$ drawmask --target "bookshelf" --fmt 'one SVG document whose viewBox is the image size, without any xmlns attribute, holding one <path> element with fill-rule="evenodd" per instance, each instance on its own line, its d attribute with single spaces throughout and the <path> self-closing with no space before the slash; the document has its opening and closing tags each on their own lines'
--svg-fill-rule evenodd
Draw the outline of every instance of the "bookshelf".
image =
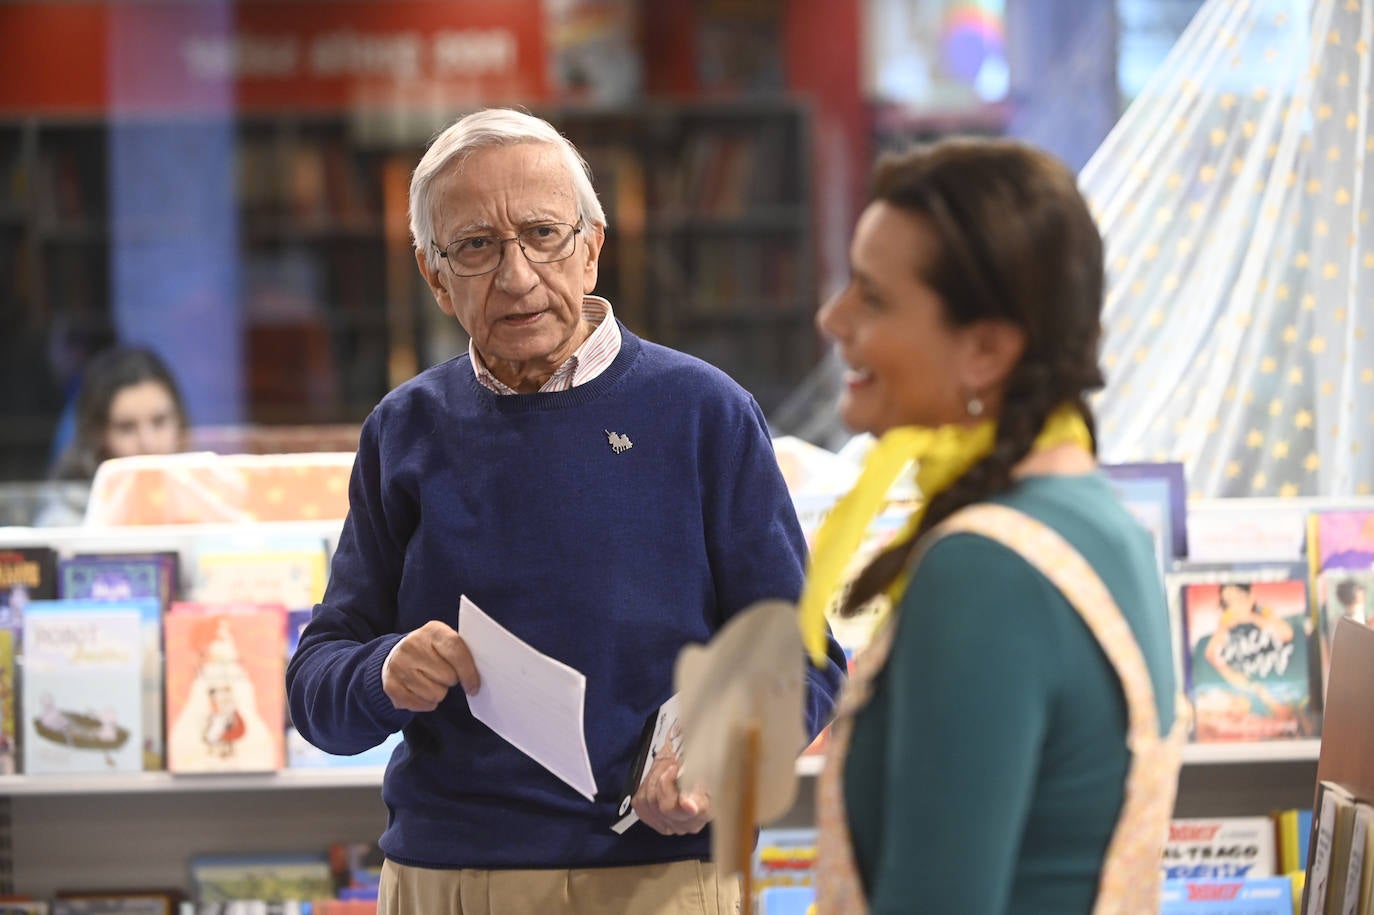
<svg viewBox="0 0 1374 915">
<path fill-rule="evenodd" d="M 467 337 L 435 308 L 415 268 L 405 217 L 408 177 L 430 137 L 462 111 L 286 112 L 122 118 L 25 116 L 0 119 L 0 290 L 0 317 L 25 333 L 2 349 L 9 386 L 44 390 L 5 407 L 7 449 L 0 470 L 7 479 L 41 479 L 62 393 L 46 355 L 49 331 L 62 319 L 118 327 L 124 337 L 183 340 L 205 323 L 240 336 L 219 355 L 238 364 L 209 366 L 178 359 L 187 391 L 216 390 L 235 420 L 266 424 L 357 423 L 398 382 L 465 349 Z M 636 334 L 705 357 L 744 383 L 768 411 L 799 383 L 820 355 L 812 320 L 818 297 L 813 259 L 810 114 L 802 101 L 776 100 L 646 102 L 627 107 L 576 106 L 537 111 L 569 136 L 589 160 L 610 220 L 598 287 Z M 183 250 L 193 251 L 200 279 L 161 276 Z M 209 283 L 206 322 L 186 315 L 188 290 L 198 292 Z"/>
<path fill-rule="evenodd" d="M 0 883 L 39 895 L 77 886 L 185 886 L 187 856 L 193 853 L 314 850 L 335 841 L 373 841 L 385 826 L 385 810 L 379 798 L 383 772 L 375 768 L 285 769 L 274 773 L 187 775 L 153 772 L 81 776 L 0 776 L 0 838 Z M 1310 806 L 1318 772 L 1374 789 L 1368 762 L 1374 733 L 1366 697 L 1374 693 L 1374 663 L 1350 660 L 1352 643 L 1367 653 L 1374 652 L 1374 632 L 1359 630 L 1354 641 L 1343 635 L 1333 667 L 1330 706 L 1352 710 L 1331 712 L 1327 741 L 1301 740 L 1248 744 L 1192 744 L 1186 748 L 1176 813 L 1180 816 L 1234 816 L 1264 814 L 1275 808 Z M 341 526 L 339 521 L 299 521 L 252 525 L 215 524 L 160 527 L 35 529 L 0 528 L 0 546 L 49 545 L 67 554 L 75 551 L 176 549 L 187 554 L 200 539 L 254 533 L 293 533 L 327 537 L 332 551 Z M 1374 499 L 1196 501 L 1190 507 L 1190 531 L 1198 547 L 1220 547 L 1222 521 L 1269 519 L 1279 528 L 1299 524 L 1302 513 L 1311 508 L 1374 507 Z M 805 826 L 814 823 L 812 780 L 822 767 L 820 757 L 803 757 L 796 766 L 803 783 L 793 810 L 777 826 Z M 1274 531 L 1274 544 L 1293 543 L 1281 530 Z M 1336 736 L 1355 732 L 1357 740 Z"/>
</svg>

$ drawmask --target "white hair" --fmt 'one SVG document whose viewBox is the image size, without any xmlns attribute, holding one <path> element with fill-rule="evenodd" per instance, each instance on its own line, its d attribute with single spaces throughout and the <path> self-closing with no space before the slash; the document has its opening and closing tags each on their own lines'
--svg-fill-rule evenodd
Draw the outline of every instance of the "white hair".
<svg viewBox="0 0 1374 915">
<path fill-rule="evenodd" d="M 504 108 L 491 108 L 477 111 L 461 117 L 438 135 L 423 156 L 412 174 L 409 197 L 409 219 L 411 232 L 415 245 L 424 252 L 429 263 L 437 269 L 438 259 L 435 253 L 434 180 L 453 163 L 460 162 L 480 148 L 538 142 L 556 147 L 571 177 L 580 221 L 595 226 L 606 227 L 605 213 L 592 185 L 589 166 L 571 142 L 546 121 L 523 112 Z"/>
</svg>

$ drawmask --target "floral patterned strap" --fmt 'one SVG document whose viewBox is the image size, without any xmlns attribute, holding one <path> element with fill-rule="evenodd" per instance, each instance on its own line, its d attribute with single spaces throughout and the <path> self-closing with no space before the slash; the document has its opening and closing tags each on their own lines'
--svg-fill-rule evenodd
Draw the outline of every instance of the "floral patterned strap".
<svg viewBox="0 0 1374 915">
<path fill-rule="evenodd" d="M 1085 559 L 1054 530 L 1025 514 L 1005 506 L 985 503 L 965 508 L 938 525 L 923 540 L 914 563 L 941 537 L 956 533 L 974 533 L 1011 548 L 1055 585 L 1089 628 L 1120 679 L 1128 708 L 1127 745 L 1131 753 L 1122 809 L 1110 840 L 1099 883 L 1094 915 L 1154 915 L 1158 910 L 1161 873 L 1160 861 L 1175 798 L 1187 721 L 1183 702 L 1177 700 L 1178 714 L 1168 737 L 1160 739 L 1153 686 L 1137 642 L 1108 589 Z M 885 626 L 859 657 L 832 727 L 830 748 L 817 791 L 818 831 L 817 915 L 862 915 L 868 908 L 853 856 L 843 798 L 843 764 L 854 716 L 869 700 L 874 676 L 881 670 L 891 649 L 893 625 Z"/>
</svg>

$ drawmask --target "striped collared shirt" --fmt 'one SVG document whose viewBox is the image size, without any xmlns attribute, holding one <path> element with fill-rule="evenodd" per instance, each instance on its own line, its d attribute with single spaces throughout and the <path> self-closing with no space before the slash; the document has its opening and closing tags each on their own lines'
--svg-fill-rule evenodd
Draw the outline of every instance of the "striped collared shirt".
<svg viewBox="0 0 1374 915">
<path fill-rule="evenodd" d="M 582 321 L 593 328 L 585 341 L 554 373 L 540 388 L 539 392 L 562 392 L 595 379 L 614 361 L 621 348 L 621 335 L 610 304 L 605 298 L 589 295 L 583 298 Z M 494 377 L 473 344 L 470 341 L 469 356 L 478 381 L 493 392 L 503 395 L 520 393 Z"/>
</svg>

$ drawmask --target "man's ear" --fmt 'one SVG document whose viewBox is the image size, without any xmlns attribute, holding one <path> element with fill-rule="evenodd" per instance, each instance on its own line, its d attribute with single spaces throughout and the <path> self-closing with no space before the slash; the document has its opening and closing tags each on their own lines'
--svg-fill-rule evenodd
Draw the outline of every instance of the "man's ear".
<svg viewBox="0 0 1374 915">
<path fill-rule="evenodd" d="M 599 256 L 605 237 L 604 227 L 600 225 L 589 225 L 583 229 L 582 235 L 585 242 L 580 253 L 585 255 L 584 269 L 583 294 L 587 295 L 592 293 L 595 288 L 599 273 Z"/>
<path fill-rule="evenodd" d="M 961 361 L 960 380 L 964 390 L 978 392 L 1001 388 L 1021 358 L 1026 345 L 1026 337 L 1023 330 L 1011 321 L 988 319 L 973 322 L 962 329 L 965 352 Z"/>
<path fill-rule="evenodd" d="M 451 317 L 456 317 L 447 287 L 443 285 L 440 274 L 440 270 L 431 266 L 429 262 L 425 251 L 416 246 L 415 253 L 417 266 L 442 312 Z"/>
</svg>

